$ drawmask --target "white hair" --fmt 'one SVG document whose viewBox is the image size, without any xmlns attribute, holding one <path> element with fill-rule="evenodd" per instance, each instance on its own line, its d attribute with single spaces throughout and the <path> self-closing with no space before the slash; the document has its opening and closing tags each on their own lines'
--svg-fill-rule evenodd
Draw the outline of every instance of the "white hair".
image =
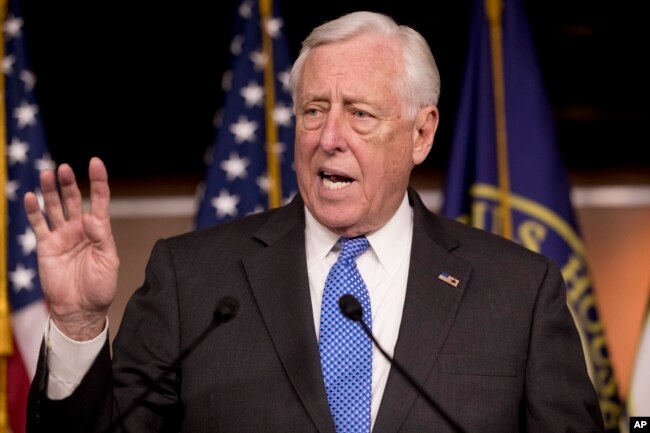
<svg viewBox="0 0 650 433">
<path fill-rule="evenodd" d="M 306 59 L 313 48 L 323 45 L 345 42 L 361 34 L 375 34 L 395 39 L 401 45 L 404 73 L 397 81 L 396 86 L 398 93 L 404 98 L 405 116 L 413 118 L 420 108 L 432 105 L 437 106 L 440 92 L 440 78 L 438 69 L 428 44 L 422 35 L 410 27 L 398 24 L 389 16 L 374 12 L 360 11 L 348 14 L 323 24 L 315 28 L 302 43 L 301 51 L 291 70 L 289 84 L 294 102 L 296 98 L 296 93 Z"/>
</svg>

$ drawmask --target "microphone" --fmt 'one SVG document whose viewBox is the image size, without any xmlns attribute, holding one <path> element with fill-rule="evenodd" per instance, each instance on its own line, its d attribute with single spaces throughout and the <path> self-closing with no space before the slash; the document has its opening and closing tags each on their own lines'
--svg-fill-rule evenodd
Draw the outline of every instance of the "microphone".
<svg viewBox="0 0 650 433">
<path fill-rule="evenodd" d="M 364 332 L 371 340 L 380 352 L 389 362 L 407 381 L 428 404 L 435 411 L 441 415 L 454 430 L 460 433 L 466 433 L 466 430 L 453 420 L 451 416 L 436 403 L 433 399 L 398 362 L 389 355 L 381 346 L 375 338 L 365 322 L 363 320 L 363 310 L 361 305 L 357 299 L 351 294 L 344 294 L 339 300 L 339 306 L 342 313 L 347 318 L 360 324 Z"/>
<path fill-rule="evenodd" d="M 166 367 L 158 378 L 149 384 L 142 394 L 133 401 L 129 407 L 104 430 L 103 433 L 113 433 L 131 414 L 135 409 L 141 405 L 143 401 L 153 390 L 157 388 L 169 373 L 177 368 L 185 358 L 191 354 L 216 327 L 233 319 L 238 312 L 239 304 L 235 298 L 225 296 L 219 300 L 215 308 L 212 319 L 208 327 L 185 348 L 178 356 L 173 363 Z"/>
</svg>

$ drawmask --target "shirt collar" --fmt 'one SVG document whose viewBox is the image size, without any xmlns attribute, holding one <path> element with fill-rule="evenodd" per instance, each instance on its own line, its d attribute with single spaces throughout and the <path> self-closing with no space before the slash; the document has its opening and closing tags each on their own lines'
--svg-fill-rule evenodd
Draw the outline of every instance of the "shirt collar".
<svg viewBox="0 0 650 433">
<path fill-rule="evenodd" d="M 411 240 L 413 228 L 413 211 L 408 202 L 408 196 L 406 193 L 403 200 L 395 213 L 383 227 L 367 235 L 371 248 L 383 268 L 391 275 L 395 275 L 405 251 L 410 242 L 402 242 L 405 238 Z M 340 236 L 332 232 L 317 221 L 305 206 L 305 215 L 308 268 L 316 262 L 323 261 L 336 244 Z"/>
</svg>

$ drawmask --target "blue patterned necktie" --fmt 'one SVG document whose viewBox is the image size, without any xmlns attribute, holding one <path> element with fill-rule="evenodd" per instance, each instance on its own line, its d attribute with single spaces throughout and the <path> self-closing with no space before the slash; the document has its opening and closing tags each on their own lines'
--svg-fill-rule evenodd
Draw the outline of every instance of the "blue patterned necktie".
<svg viewBox="0 0 650 433">
<path fill-rule="evenodd" d="M 339 298 L 345 294 L 351 294 L 360 302 L 363 309 L 363 320 L 371 330 L 371 307 L 367 288 L 357 268 L 355 259 L 369 248 L 369 243 L 365 236 L 353 238 L 342 237 L 339 241 L 341 249 L 338 259 L 330 270 L 325 283 L 321 310 L 319 348 L 322 368 L 328 400 L 337 433 L 369 433 L 371 422 L 372 345 L 371 341 L 365 334 L 360 324 L 348 319 L 340 313 Z"/>
</svg>

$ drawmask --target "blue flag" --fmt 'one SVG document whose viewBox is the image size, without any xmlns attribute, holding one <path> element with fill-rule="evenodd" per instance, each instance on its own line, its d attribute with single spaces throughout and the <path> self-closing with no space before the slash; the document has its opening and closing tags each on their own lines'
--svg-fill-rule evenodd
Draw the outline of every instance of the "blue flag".
<svg viewBox="0 0 650 433">
<path fill-rule="evenodd" d="M 293 196 L 297 191 L 296 177 L 293 165 L 294 119 L 288 85 L 288 77 L 291 65 L 288 45 L 283 33 L 283 21 L 279 12 L 278 0 L 274 2 L 272 12 L 266 19 L 257 1 L 245 0 L 240 4 L 234 26 L 234 35 L 231 45 L 231 55 L 232 69 L 225 74 L 224 81 L 227 90 L 221 122 L 203 188 L 196 221 L 197 228 L 227 221 L 279 205 Z M 269 37 L 265 46 L 261 22 Z M 277 202 L 273 205 L 271 191 L 277 191 Z M 277 163 L 269 169 L 270 155 Z M 268 155 L 267 148 L 274 154 Z"/>
<path fill-rule="evenodd" d="M 6 170 L 1 181 L 3 188 L 2 200 L 6 200 L 7 215 L 0 217 L 7 230 L 2 259 L 6 261 L 6 282 L 3 286 L 7 292 L 11 315 L 10 335 L 3 330 L 1 346 L 10 349 L 8 353 L 3 350 L 2 356 L 10 355 L 6 360 L 6 408 L 11 429 L 14 433 L 25 432 L 26 406 L 28 388 L 35 371 L 39 349 L 48 313 L 37 272 L 36 239 L 28 223 L 23 205 L 23 195 L 29 191 L 39 192 L 39 171 L 55 167 L 48 153 L 39 107 L 34 94 L 35 77 L 29 66 L 25 44 L 24 21 L 19 12 L 17 0 L 9 0 L 4 23 L 3 41 L 4 117 L 1 121 L 4 125 L 5 136 L 0 137 L 5 151 Z"/>
<path fill-rule="evenodd" d="M 617 432 L 622 409 L 600 321 L 583 243 L 579 234 L 570 199 L 570 184 L 556 141 L 551 107 L 547 98 L 524 11 L 517 0 L 491 1 L 475 0 L 472 18 L 469 51 L 444 193 L 443 214 L 509 238 L 556 261 L 561 267 L 567 286 L 568 303 L 580 331 L 591 377 L 597 390 L 608 432 Z"/>
</svg>

